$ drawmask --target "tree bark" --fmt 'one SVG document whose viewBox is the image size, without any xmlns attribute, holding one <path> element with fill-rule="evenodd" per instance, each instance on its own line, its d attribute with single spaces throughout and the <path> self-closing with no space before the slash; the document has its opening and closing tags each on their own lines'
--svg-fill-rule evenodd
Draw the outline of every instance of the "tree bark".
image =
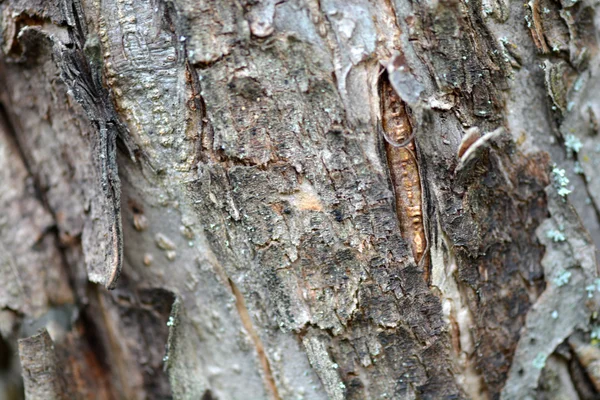
<svg viewBox="0 0 600 400">
<path fill-rule="evenodd" d="M 598 301 L 600 289 L 595 251 L 600 241 L 599 74 L 597 2 L 589 0 L 532 0 L 528 3 L 482 0 L 412 2 L 400 0 L 172 1 L 0 0 L 0 210 L 0 382 L 4 398 L 55 399 L 592 399 L 600 397 Z"/>
</svg>

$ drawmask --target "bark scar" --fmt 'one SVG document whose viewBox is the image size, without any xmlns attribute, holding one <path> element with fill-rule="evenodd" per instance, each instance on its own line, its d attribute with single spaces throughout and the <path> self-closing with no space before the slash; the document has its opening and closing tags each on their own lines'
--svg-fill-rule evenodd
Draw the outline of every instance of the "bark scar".
<svg viewBox="0 0 600 400">
<path fill-rule="evenodd" d="M 386 155 L 395 197 L 396 213 L 399 221 L 402 236 L 409 244 L 416 263 L 426 262 L 425 254 L 427 249 L 427 244 L 423 216 L 423 203 L 421 179 L 418 162 L 415 154 L 416 150 L 413 130 L 405 104 L 392 86 L 385 73 L 383 73 L 380 82 L 380 93 L 382 124 L 382 133 L 385 140 Z M 424 264 L 425 280 L 429 282 L 429 273 L 428 266 Z"/>
</svg>

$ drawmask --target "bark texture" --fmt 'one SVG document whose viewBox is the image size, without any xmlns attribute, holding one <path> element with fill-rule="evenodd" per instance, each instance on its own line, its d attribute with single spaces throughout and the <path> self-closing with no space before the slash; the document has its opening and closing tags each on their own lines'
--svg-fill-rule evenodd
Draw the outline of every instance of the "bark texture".
<svg viewBox="0 0 600 400">
<path fill-rule="evenodd" d="M 386 1 L 346 0 L 231 1 L 153 0 L 0 0 L 0 277 L 1 390 L 8 398 L 51 399 L 547 399 L 592 399 L 600 397 L 599 309 L 600 287 L 595 250 L 600 241 L 600 94 L 597 3 L 593 0 L 532 0 L 526 3 L 497 0 Z"/>
</svg>

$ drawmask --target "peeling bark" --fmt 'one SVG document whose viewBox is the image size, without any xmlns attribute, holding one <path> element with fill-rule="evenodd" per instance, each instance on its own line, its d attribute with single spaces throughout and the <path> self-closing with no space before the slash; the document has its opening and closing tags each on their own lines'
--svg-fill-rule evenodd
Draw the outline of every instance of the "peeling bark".
<svg viewBox="0 0 600 400">
<path fill-rule="evenodd" d="M 600 193 L 598 117 L 600 112 L 596 2 L 537 0 L 524 4 L 501 0 L 424 2 L 315 0 L 206 2 L 184 0 L 66 1 L 6 0 L 0 3 L 0 231 L 0 346 L 18 354 L 26 398 L 327 399 L 523 399 L 596 398 L 600 395 L 598 303 L 600 288 L 595 250 L 600 241 Z M 19 364 L 7 357 L 0 367 L 0 391 L 15 393 Z"/>
</svg>

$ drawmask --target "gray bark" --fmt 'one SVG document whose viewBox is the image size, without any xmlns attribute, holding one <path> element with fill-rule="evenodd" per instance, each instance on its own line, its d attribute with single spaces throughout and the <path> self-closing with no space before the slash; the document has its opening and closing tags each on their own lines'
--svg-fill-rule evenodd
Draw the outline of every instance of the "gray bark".
<svg viewBox="0 0 600 400">
<path fill-rule="evenodd" d="M 1 397 L 39 399 L 532 399 L 591 399 L 600 397 L 598 301 L 600 289 L 595 251 L 600 241 L 599 72 L 597 3 L 591 0 L 469 1 L 446 0 L 437 2 L 304 0 L 276 1 L 6 0 L 0 2 L 0 273 Z"/>
</svg>

